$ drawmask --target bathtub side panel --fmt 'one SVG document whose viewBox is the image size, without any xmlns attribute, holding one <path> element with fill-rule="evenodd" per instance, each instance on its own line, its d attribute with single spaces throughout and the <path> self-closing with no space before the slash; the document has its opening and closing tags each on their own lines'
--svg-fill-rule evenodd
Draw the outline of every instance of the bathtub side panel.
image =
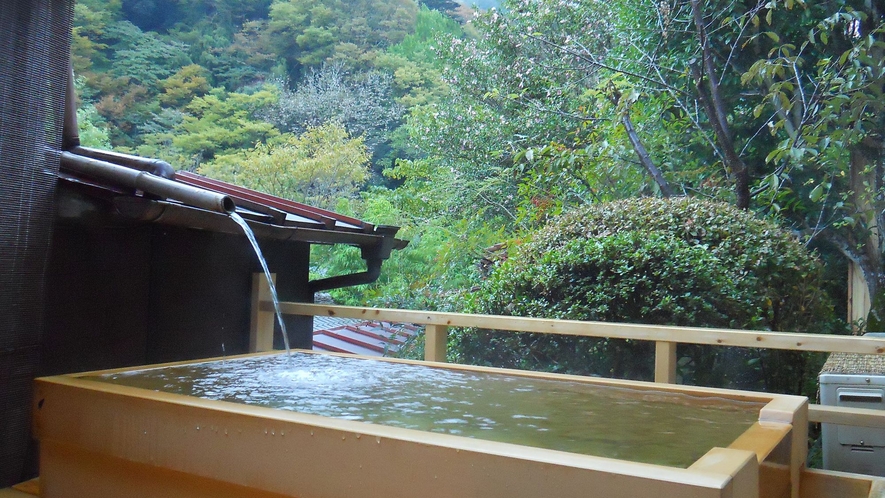
<svg viewBox="0 0 885 498">
<path fill-rule="evenodd" d="M 449 497 L 516 498 L 520 497 L 573 498 L 590 496 L 676 498 L 709 498 L 731 495 L 732 476 L 626 462 L 431 433 L 424 433 L 292 413 L 267 414 L 272 410 L 203 400 L 163 400 L 172 396 L 149 392 L 138 396 L 119 394 L 133 389 L 102 385 L 100 390 L 43 381 L 38 383 L 35 422 L 37 436 L 45 450 L 41 472 L 46 481 L 45 496 L 102 496 L 90 491 L 94 481 L 107 496 L 207 496 L 206 488 L 217 496 L 238 496 L 242 489 L 255 490 L 249 496 L 296 496 L 304 498 Z M 162 494 L 149 494 L 144 476 L 158 476 L 147 481 L 164 481 Z M 101 468 L 109 469 L 108 480 L 96 477 Z M 70 492 L 83 488 L 83 495 Z M 138 486 L 137 494 L 127 492 Z"/>
</svg>

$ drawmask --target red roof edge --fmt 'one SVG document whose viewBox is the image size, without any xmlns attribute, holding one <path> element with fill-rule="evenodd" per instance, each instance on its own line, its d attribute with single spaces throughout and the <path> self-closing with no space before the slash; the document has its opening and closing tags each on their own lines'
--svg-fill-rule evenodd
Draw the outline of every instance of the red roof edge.
<svg viewBox="0 0 885 498">
<path fill-rule="evenodd" d="M 261 204 L 293 214 L 318 221 L 330 228 L 335 228 L 335 223 L 338 221 L 359 227 L 365 232 L 370 233 L 374 232 L 374 225 L 354 218 L 275 196 L 200 175 L 184 171 L 174 173 L 174 180 L 186 184 L 226 194 L 235 198 L 239 197 L 247 201 Z"/>
</svg>

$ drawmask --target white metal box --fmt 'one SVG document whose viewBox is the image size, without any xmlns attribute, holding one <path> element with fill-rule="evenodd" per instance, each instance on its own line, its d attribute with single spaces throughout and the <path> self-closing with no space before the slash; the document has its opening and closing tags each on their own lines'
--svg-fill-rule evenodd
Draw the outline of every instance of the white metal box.
<svg viewBox="0 0 885 498">
<path fill-rule="evenodd" d="M 875 429 L 832 424 L 822 424 L 822 437 L 823 465 L 825 469 L 874 475 L 885 476 L 885 429 Z M 885 410 L 885 375 L 869 373 L 836 373 L 832 372 L 820 373 L 820 401 L 822 405 Z"/>
</svg>

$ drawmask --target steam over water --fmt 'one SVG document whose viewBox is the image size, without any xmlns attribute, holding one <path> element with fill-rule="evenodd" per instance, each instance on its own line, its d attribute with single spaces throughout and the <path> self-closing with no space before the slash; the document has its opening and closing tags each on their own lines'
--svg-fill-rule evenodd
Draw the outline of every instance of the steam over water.
<svg viewBox="0 0 885 498">
<path fill-rule="evenodd" d="M 540 380 L 510 375 L 458 371 L 378 361 L 294 352 L 288 361 L 283 354 L 153 369 L 101 376 L 97 380 L 154 390 L 404 428 L 451 434 L 572 452 L 681 467 L 687 467 L 713 447 L 725 447 L 757 420 L 761 404 L 600 386 L 571 381 Z"/>
</svg>

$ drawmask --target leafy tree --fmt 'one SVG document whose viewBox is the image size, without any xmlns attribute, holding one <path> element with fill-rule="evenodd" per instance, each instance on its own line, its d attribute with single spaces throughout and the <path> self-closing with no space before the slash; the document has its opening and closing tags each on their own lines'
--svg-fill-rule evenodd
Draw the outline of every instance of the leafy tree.
<svg viewBox="0 0 885 498">
<path fill-rule="evenodd" d="M 399 42 L 411 29 L 414 24 L 417 7 L 411 0 L 358 0 L 347 2 L 335 0 L 308 1 L 304 0 L 277 0 L 270 6 L 268 29 L 269 37 L 279 57 L 285 59 L 290 79 L 297 80 L 301 75 L 303 67 L 318 67 L 331 58 L 339 49 L 371 59 L 375 51 Z M 360 62 L 348 56 L 346 63 L 361 66 Z M 355 50 L 347 50 L 349 44 Z"/>
<path fill-rule="evenodd" d="M 115 19 L 119 12 L 109 10 L 103 11 L 98 7 L 85 4 L 79 11 L 84 16 L 76 18 L 77 22 L 88 23 L 75 28 L 81 38 L 75 45 L 75 60 L 77 51 L 82 51 L 82 59 L 89 58 L 89 62 L 77 63 L 85 80 L 81 94 L 85 98 L 95 102 L 96 110 L 108 124 L 112 145 L 133 147 L 138 144 L 139 126 L 159 110 L 160 104 L 157 99 L 161 79 L 172 75 L 184 65 L 191 64 L 184 45 L 151 32 L 146 33 L 128 21 Z"/>
<path fill-rule="evenodd" d="M 440 40 L 441 35 L 453 38 L 460 38 L 464 35 L 464 31 L 459 24 L 438 10 L 432 10 L 423 4 L 417 13 L 413 31 L 402 38 L 400 42 L 390 46 L 387 51 L 391 54 L 400 56 L 414 62 L 420 62 L 433 67 L 441 67 L 441 62 L 434 47 L 437 42 L 446 40 Z"/>
<path fill-rule="evenodd" d="M 80 144 L 87 147 L 110 149 L 110 138 L 105 124 L 96 111 L 95 106 L 91 104 L 81 104 L 77 110 L 77 116 Z"/>
<path fill-rule="evenodd" d="M 506 13 L 492 12 L 481 17 L 477 27 L 489 43 L 467 52 L 465 60 L 498 68 L 486 83 L 477 86 L 493 90 L 483 97 L 495 97 L 503 108 L 521 106 L 541 111 L 542 141 L 520 143 L 523 149 L 548 146 L 575 151 L 577 159 L 589 157 L 598 165 L 607 160 L 593 135 L 607 138 L 620 135 L 662 195 L 667 196 L 708 185 L 709 175 L 691 179 L 679 190 L 670 184 L 674 176 L 661 168 L 662 158 L 689 153 L 715 157 L 717 161 L 707 161 L 706 169 L 721 168 L 717 183 L 730 185 L 735 203 L 742 208 L 749 208 L 751 167 L 760 152 L 749 144 L 758 137 L 759 123 L 738 113 L 748 100 L 739 90 L 740 73 L 736 72 L 747 56 L 742 47 L 751 38 L 746 28 L 752 7 L 726 2 L 702 3 L 695 1 L 663 2 L 650 7 L 632 2 L 588 2 L 571 9 L 559 9 L 554 0 L 515 0 L 505 3 Z M 653 127 L 666 126 L 666 118 L 688 134 L 656 133 Z M 554 126 L 565 127 L 566 133 L 550 133 Z M 718 52 L 711 48 L 717 43 L 726 49 Z M 550 167 L 541 156 L 541 167 Z M 549 116 L 559 116 L 559 124 Z"/>
<path fill-rule="evenodd" d="M 813 19 L 797 33 L 795 27 L 782 24 L 761 12 L 751 20 L 759 29 L 757 44 L 768 47 L 768 55 L 756 61 L 743 76 L 743 83 L 758 89 L 763 96 L 754 109 L 755 114 L 765 116 L 769 133 L 778 140 L 766 159 L 773 169 L 760 193 L 770 207 L 790 217 L 811 238 L 819 238 L 838 249 L 859 270 L 874 301 L 868 325 L 877 331 L 885 319 L 885 233 L 880 229 L 885 221 L 885 156 L 885 127 L 883 93 L 885 81 L 885 12 L 874 3 L 838 6 L 776 2 L 772 6 Z"/>
<path fill-rule="evenodd" d="M 109 124 L 112 143 L 119 145 L 128 145 L 132 143 L 132 136 L 137 134 L 137 125 L 158 108 L 149 89 L 144 86 L 130 83 L 129 78 L 123 77 L 109 81 L 108 88 L 114 90 L 104 93 L 95 105 L 96 110 Z"/>
<path fill-rule="evenodd" d="M 105 129 L 113 147 L 161 158 L 190 169 L 260 143 L 270 148 L 281 131 L 298 135 L 335 119 L 372 151 L 374 170 L 387 169 L 386 182 L 398 189 L 367 188 L 335 208 L 382 217 L 385 209 L 415 236 L 410 256 L 395 264 L 410 277 L 347 295 L 383 302 L 383 287 L 402 296 L 390 301 L 448 307 L 457 286 L 473 285 L 473 263 L 487 245 L 538 226 L 572 207 L 635 196 L 686 195 L 716 198 L 772 215 L 825 251 L 837 248 L 865 277 L 875 302 L 885 307 L 883 265 L 882 115 L 882 11 L 877 2 L 776 0 L 769 2 L 593 0 L 566 5 L 556 0 L 509 0 L 460 27 L 444 15 L 408 0 L 320 0 L 81 0 L 76 4 L 72 51 L 76 72 L 85 79 L 79 96 L 95 106 L 81 117 L 100 144 Z M 361 264 L 359 257 L 343 252 L 340 264 Z M 292 87 L 266 88 L 265 81 L 292 81 Z"/>
<path fill-rule="evenodd" d="M 371 152 L 382 142 L 386 140 L 386 134 L 398 124 L 403 108 L 392 99 L 391 78 L 384 73 L 372 72 L 353 75 L 347 74 L 342 64 L 325 64 L 318 70 L 311 70 L 305 79 L 300 82 L 293 91 L 281 87 L 279 101 L 262 115 L 283 130 L 294 133 L 300 133 L 311 127 L 316 127 L 331 120 L 343 125 L 351 136 L 363 136 Z"/>
<path fill-rule="evenodd" d="M 120 6 L 119 2 L 109 2 L 105 5 L 92 2 L 77 2 L 74 7 L 74 26 L 72 30 L 72 62 L 76 74 L 81 75 L 92 68 L 94 64 L 102 66 L 108 63 L 103 51 L 109 47 L 100 41 L 104 37 L 104 32 L 108 25 L 116 20 L 120 13 Z"/>
<path fill-rule="evenodd" d="M 239 32 L 235 33 L 231 44 L 222 50 L 216 50 L 213 54 L 215 62 L 213 72 L 219 80 L 226 81 L 225 86 L 230 89 L 238 88 L 246 83 L 250 83 L 264 74 L 272 74 L 277 61 L 271 50 L 271 44 L 267 38 L 266 19 L 245 22 Z"/>
<path fill-rule="evenodd" d="M 217 157 L 215 161 L 200 168 L 202 173 L 274 195 L 325 208 L 333 208 L 339 199 L 353 197 L 368 177 L 367 163 L 370 157 L 362 138 L 350 138 L 342 125 L 331 122 L 324 125 L 309 128 L 299 136 L 289 134 L 278 137 L 274 140 L 257 144 L 254 148 Z"/>
<path fill-rule="evenodd" d="M 266 19 L 245 22 L 241 25 L 233 25 L 220 22 L 218 18 L 208 16 L 193 24 L 180 23 L 168 31 L 168 36 L 187 45 L 187 51 L 193 62 L 205 68 L 209 83 L 213 86 L 220 86 L 229 91 L 242 91 L 245 86 L 261 82 L 272 71 L 275 61 L 265 35 Z"/>
<path fill-rule="evenodd" d="M 649 186 L 633 172 L 640 134 L 660 123 L 654 121 L 633 126 L 631 115 L 638 109 L 651 119 L 660 119 L 665 101 L 640 101 L 638 93 L 616 81 L 593 60 L 563 51 L 559 45 L 569 42 L 593 51 L 603 60 L 616 44 L 613 38 L 619 25 L 618 3 L 588 2 L 565 9 L 552 1 L 513 1 L 505 3 L 505 10 L 483 13 L 471 24 L 478 34 L 477 38 L 439 43 L 440 55 L 446 68 L 443 76 L 452 94 L 426 109 L 413 109 L 410 121 L 411 137 L 423 150 L 472 175 L 488 178 L 493 183 L 508 183 L 506 211 L 520 213 L 520 221 L 540 221 L 566 206 L 649 191 L 669 189 L 669 184 L 647 152 L 640 156 L 642 168 L 656 173 L 657 188 Z M 682 148 L 662 141 L 664 153 L 679 152 Z"/>
<path fill-rule="evenodd" d="M 122 10 L 128 20 L 142 29 L 164 33 L 180 24 L 197 25 L 208 19 L 213 25 L 232 29 L 246 22 L 267 17 L 271 0 L 123 0 Z"/>
<path fill-rule="evenodd" d="M 849 2 L 702 2 L 692 0 L 644 5 L 617 1 L 605 6 L 588 3 L 574 9 L 556 9 L 553 1 L 511 1 L 504 12 L 481 15 L 477 27 L 483 37 L 465 50 L 455 48 L 452 78 L 456 95 L 477 87 L 487 93 L 468 95 L 464 107 L 447 106 L 453 128 L 445 118 L 436 130 L 442 139 L 469 136 L 487 114 L 475 108 L 496 103 L 506 117 L 517 103 L 559 115 L 569 114 L 587 122 L 557 135 L 554 120 L 539 120 L 541 133 L 503 133 L 522 139 L 514 145 L 479 139 L 487 148 L 475 156 L 498 152 L 498 157 L 517 159 L 521 206 L 541 205 L 544 209 L 530 213 L 536 220 L 571 203 L 597 198 L 605 187 L 606 155 L 630 164 L 624 156 L 605 153 L 623 148 L 625 138 L 662 193 L 676 178 L 683 193 L 699 192 L 730 200 L 743 209 L 780 210 L 809 237 L 824 239 L 844 253 L 864 274 L 874 301 L 881 302 L 883 252 L 878 227 L 883 207 L 880 141 L 882 76 L 882 11 L 875 3 Z M 443 157 L 470 151 L 470 143 L 441 142 L 424 147 Z M 580 16 L 597 29 L 581 29 Z M 507 154 L 507 146 L 524 152 Z M 601 14 L 606 23 L 594 24 Z M 525 112 L 522 122 L 533 122 Z"/>
<path fill-rule="evenodd" d="M 171 76 L 178 69 L 191 63 L 190 59 L 183 44 L 172 40 L 165 40 L 154 32 L 143 32 L 137 27 L 127 21 L 123 21 L 110 26 L 107 31 L 110 36 L 119 40 L 114 46 L 113 69 L 111 73 L 119 77 L 125 77 L 137 83 L 147 87 L 155 87 L 161 79 Z"/>
<path fill-rule="evenodd" d="M 168 106 L 180 105 L 189 102 L 195 97 L 201 96 L 207 93 L 210 89 L 208 81 L 206 77 L 206 70 L 197 64 L 193 64 L 183 67 L 173 75 L 166 79 L 160 82 L 164 92 L 159 97 L 161 103 Z"/>
<path fill-rule="evenodd" d="M 378 224 L 388 224 L 402 227 L 398 236 L 410 241 L 405 249 L 394 252 L 384 264 L 380 278 L 373 284 L 336 290 L 331 293 L 337 303 L 355 305 L 370 305 L 396 308 L 456 311 L 461 296 L 477 284 L 479 275 L 475 263 L 482 255 L 482 248 L 490 246 L 504 237 L 505 229 L 503 224 L 486 224 L 481 216 L 463 219 L 447 216 L 446 199 L 458 196 L 458 191 L 449 191 L 450 184 L 440 185 L 438 190 L 417 196 L 407 181 L 403 188 L 392 190 L 376 186 L 362 193 L 359 199 L 341 199 L 336 206 L 336 211 Z M 331 247 L 314 247 L 312 259 L 316 265 L 312 270 L 317 276 L 341 274 L 362 271 L 365 266 L 357 249 L 351 247 L 335 246 Z"/>
<path fill-rule="evenodd" d="M 182 110 L 166 109 L 152 114 L 152 119 L 143 124 L 142 144 L 135 149 L 139 154 L 163 159 L 187 169 L 194 170 L 205 160 L 211 160 L 217 155 L 230 153 L 236 150 L 249 148 L 279 135 L 279 131 L 271 124 L 253 117 L 259 110 L 273 104 L 278 97 L 274 87 L 268 86 L 250 94 L 230 92 L 217 88 L 200 97 L 194 97 Z"/>
<path fill-rule="evenodd" d="M 123 12 L 132 23 L 144 30 L 162 30 L 171 19 L 176 19 L 179 15 L 177 2 L 174 0 L 124 0 L 122 3 Z"/>
<path fill-rule="evenodd" d="M 267 18 L 272 0 L 178 0 L 179 6 L 179 13 L 184 14 L 180 20 L 189 24 L 198 24 L 202 19 L 210 18 L 215 25 L 229 29 L 234 28 L 248 22 Z"/>
<path fill-rule="evenodd" d="M 417 15 L 414 33 L 407 35 L 400 43 L 390 46 L 384 54 L 380 54 L 374 61 L 375 67 L 391 72 L 393 76 L 393 85 L 399 102 L 407 108 L 439 101 L 446 95 L 447 89 L 442 77 L 443 64 L 436 54 L 436 46 L 450 38 L 462 38 L 464 34 L 462 29 L 455 21 L 435 10 L 422 6 Z"/>
<path fill-rule="evenodd" d="M 460 4 L 452 0 L 424 0 L 420 2 L 421 8 L 427 8 L 443 13 L 452 12 L 459 8 Z"/>
</svg>

